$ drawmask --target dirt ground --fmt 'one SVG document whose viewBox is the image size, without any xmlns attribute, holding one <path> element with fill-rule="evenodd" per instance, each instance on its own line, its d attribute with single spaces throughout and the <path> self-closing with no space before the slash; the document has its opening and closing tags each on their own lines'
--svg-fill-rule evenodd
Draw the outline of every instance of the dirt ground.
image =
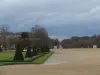
<svg viewBox="0 0 100 75">
<path fill-rule="evenodd" d="M 55 52 L 44 64 L 40 65 L 22 65 L 6 66 L 1 66 L 0 69 L 0 75 L 100 75 L 100 49 L 68 49 L 64 50 L 60 49 L 58 50 L 54 50 Z"/>
</svg>

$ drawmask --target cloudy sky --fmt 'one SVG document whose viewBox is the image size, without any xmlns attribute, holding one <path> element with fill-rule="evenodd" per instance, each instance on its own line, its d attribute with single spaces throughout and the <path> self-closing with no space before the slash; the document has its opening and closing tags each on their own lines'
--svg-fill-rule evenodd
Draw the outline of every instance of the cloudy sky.
<svg viewBox="0 0 100 75">
<path fill-rule="evenodd" d="M 79 35 L 77 36 L 88 35 L 99 34 L 100 32 L 100 0 L 0 0 L 0 25 L 4 24 L 8 24 L 10 26 L 10 30 L 13 31 L 25 31 L 23 30 L 29 31 L 31 27 L 37 24 L 38 25 L 45 27 L 49 33 L 50 36 L 74 36 Z"/>
</svg>

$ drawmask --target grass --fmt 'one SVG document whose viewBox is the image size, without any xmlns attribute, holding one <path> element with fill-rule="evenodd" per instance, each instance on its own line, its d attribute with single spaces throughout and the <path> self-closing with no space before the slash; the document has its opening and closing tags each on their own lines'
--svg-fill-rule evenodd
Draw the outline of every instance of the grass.
<svg viewBox="0 0 100 75">
<path fill-rule="evenodd" d="M 1 52 L 0 55 L 0 60 L 7 60 L 13 58 L 15 52 Z"/>
<path fill-rule="evenodd" d="M 42 56 L 34 61 L 34 63 L 38 64 L 42 64 L 55 52 L 51 52 L 47 53 Z"/>
<path fill-rule="evenodd" d="M 15 54 L 15 52 L 0 52 L 0 60 L 8 60 L 13 59 L 13 58 Z M 24 57 L 25 56 L 25 52 L 23 52 Z"/>
<path fill-rule="evenodd" d="M 15 64 L 43 64 L 53 54 L 53 52 L 49 52 L 49 53 L 41 54 L 41 56 L 32 62 L 33 61 L 15 62 L 15 61 L 9 61 L 9 62 L 0 62 L 0 66 L 4 66 L 4 65 L 15 65 Z M 7 58 L 10 58 L 13 57 L 13 53 L 10 52 L 6 53 L 4 52 L 4 53 L 1 53 L 2 56 L 0 60 L 4 58 L 7 59 Z M 25 58 L 25 60 L 30 60 L 31 58 Z M 5 55 L 7 55 L 5 56 Z M 10 54 L 11 54 L 11 55 Z M 8 57 L 7 56 L 8 56 Z M 6 57 L 7 57 L 7 58 Z"/>
</svg>

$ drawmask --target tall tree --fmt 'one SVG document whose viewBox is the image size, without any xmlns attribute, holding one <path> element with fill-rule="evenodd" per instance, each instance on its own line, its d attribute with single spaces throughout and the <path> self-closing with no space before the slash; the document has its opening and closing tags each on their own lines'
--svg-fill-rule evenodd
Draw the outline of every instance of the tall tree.
<svg viewBox="0 0 100 75">
<path fill-rule="evenodd" d="M 54 45 L 58 47 L 56 48 L 59 48 L 60 42 L 58 41 L 60 40 L 56 38 L 55 40 L 54 38 Z"/>
<path fill-rule="evenodd" d="M 50 51 L 46 48 L 48 46 L 49 49 L 49 37 L 48 37 L 48 32 L 45 30 L 45 28 L 42 27 L 37 25 L 35 27 L 32 28 L 32 36 L 33 38 L 39 38 L 39 40 L 36 40 L 36 44 L 38 44 L 38 48 L 40 48 L 41 49 L 41 52 L 46 52 L 46 51 Z M 46 48 L 45 50 L 44 48 Z M 46 42 L 43 42 L 46 41 Z M 45 46 L 47 46 L 45 47 Z"/>
<path fill-rule="evenodd" d="M 8 25 L 1 25 L 0 28 L 0 32 L 1 36 L 3 39 L 5 48 L 7 48 L 7 39 L 6 41 L 7 37 L 7 34 L 9 27 Z"/>
</svg>

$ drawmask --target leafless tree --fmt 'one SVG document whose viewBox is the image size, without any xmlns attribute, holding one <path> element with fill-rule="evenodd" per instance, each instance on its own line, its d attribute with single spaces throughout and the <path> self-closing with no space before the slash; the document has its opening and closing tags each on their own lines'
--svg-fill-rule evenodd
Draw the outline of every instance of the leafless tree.
<svg viewBox="0 0 100 75">
<path fill-rule="evenodd" d="M 2 37 L 4 44 L 5 48 L 7 48 L 7 34 L 9 27 L 8 25 L 4 24 L 5 25 L 1 25 L 0 28 L 0 36 Z"/>
<path fill-rule="evenodd" d="M 36 25 L 33 27 L 32 28 L 31 33 L 32 35 L 33 41 L 35 37 L 35 45 L 39 46 L 37 47 L 39 48 L 40 46 L 40 48 L 44 46 L 46 46 L 47 47 L 49 43 L 49 41 L 48 32 L 45 30 L 46 29 L 40 26 Z M 46 49 L 45 48 L 45 50 L 46 50 Z"/>
</svg>

